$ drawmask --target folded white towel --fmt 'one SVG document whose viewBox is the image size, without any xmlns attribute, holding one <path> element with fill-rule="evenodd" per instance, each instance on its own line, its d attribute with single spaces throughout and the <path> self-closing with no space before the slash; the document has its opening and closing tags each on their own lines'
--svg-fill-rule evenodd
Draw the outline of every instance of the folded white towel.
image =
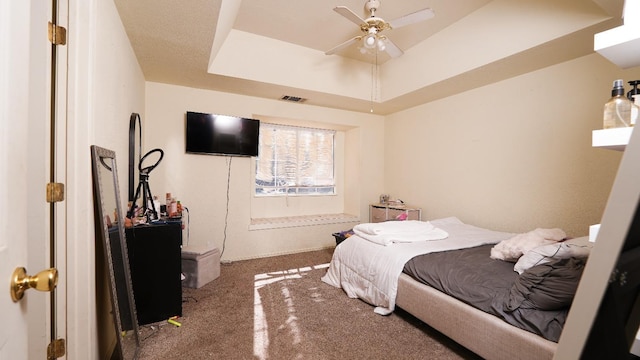
<svg viewBox="0 0 640 360">
<path fill-rule="evenodd" d="M 413 220 L 409 220 L 405 221 L 390 221 L 375 223 L 364 223 L 356 225 L 354 229 L 357 229 L 362 232 L 373 235 L 377 235 L 383 233 L 413 233 L 417 232 L 430 231 L 434 229 L 434 226 L 429 222 Z"/>
<path fill-rule="evenodd" d="M 365 223 L 356 225 L 353 230 L 355 234 L 365 239 L 380 245 L 388 245 L 392 243 L 413 242 L 419 241 L 440 240 L 448 237 L 448 233 L 441 229 L 434 227 L 431 223 L 427 222 L 412 220 L 407 221 L 393 221 L 378 223 Z"/>
<path fill-rule="evenodd" d="M 361 223 L 363 224 L 359 224 L 354 227 L 354 233 L 357 229 L 358 232 L 366 234 L 375 235 L 379 233 L 379 232 L 383 230 L 381 228 L 376 226 L 379 223 Z"/>
</svg>

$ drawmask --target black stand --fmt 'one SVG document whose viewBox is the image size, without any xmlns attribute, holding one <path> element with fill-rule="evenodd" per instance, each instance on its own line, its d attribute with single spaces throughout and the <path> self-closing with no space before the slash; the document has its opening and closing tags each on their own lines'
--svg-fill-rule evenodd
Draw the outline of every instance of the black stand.
<svg viewBox="0 0 640 360">
<path fill-rule="evenodd" d="M 127 218 L 133 218 L 135 211 L 135 205 L 142 190 L 142 206 L 143 214 L 149 218 L 154 219 L 159 219 L 158 212 L 155 206 L 148 182 L 149 174 L 161 161 L 164 154 L 161 149 L 153 149 L 143 156 L 140 161 L 138 166 L 139 170 L 139 178 L 140 180 L 138 185 L 129 210 L 127 214 Z M 146 157 L 155 152 L 159 152 L 160 156 L 156 163 L 150 166 L 143 168 L 141 167 Z M 148 203 L 151 202 L 151 207 L 149 210 Z M 148 213 L 152 216 L 150 218 Z"/>
</svg>

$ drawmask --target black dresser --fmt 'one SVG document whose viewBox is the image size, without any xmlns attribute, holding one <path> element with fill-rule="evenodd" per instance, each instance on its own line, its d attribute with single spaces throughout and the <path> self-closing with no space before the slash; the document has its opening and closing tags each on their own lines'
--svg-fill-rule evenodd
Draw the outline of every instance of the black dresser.
<svg viewBox="0 0 640 360">
<path fill-rule="evenodd" d="M 180 221 L 175 222 L 159 222 L 152 225 L 142 225 L 125 229 L 132 282 L 137 314 L 138 324 L 142 325 L 166 320 L 173 316 L 182 316 L 181 258 L 182 230 Z"/>
</svg>

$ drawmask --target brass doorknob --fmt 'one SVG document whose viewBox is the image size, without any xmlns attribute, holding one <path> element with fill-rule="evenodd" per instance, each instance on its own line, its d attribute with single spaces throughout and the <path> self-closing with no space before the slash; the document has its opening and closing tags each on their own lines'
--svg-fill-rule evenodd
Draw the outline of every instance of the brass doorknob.
<svg viewBox="0 0 640 360">
<path fill-rule="evenodd" d="M 26 290 L 32 288 L 37 290 L 50 292 L 56 287 L 58 279 L 58 272 L 56 268 L 51 268 L 41 271 L 34 276 L 27 276 L 25 267 L 19 267 L 15 269 L 11 279 L 11 289 L 10 289 L 12 300 L 16 302 L 22 299 Z"/>
</svg>

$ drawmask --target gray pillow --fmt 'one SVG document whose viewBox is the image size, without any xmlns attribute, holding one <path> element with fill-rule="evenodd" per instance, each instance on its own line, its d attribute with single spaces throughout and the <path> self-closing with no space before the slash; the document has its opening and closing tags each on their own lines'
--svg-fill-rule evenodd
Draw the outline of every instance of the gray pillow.
<svg viewBox="0 0 640 360">
<path fill-rule="evenodd" d="M 542 310 L 557 310 L 569 307 L 573 299 L 584 268 L 586 259 L 570 258 L 554 259 L 545 264 L 534 266 L 524 271 L 515 281 L 506 300 L 505 308 L 509 311 L 513 311 L 519 308 L 532 308 Z"/>
<path fill-rule="evenodd" d="M 555 258 L 567 258 L 571 257 L 580 258 L 585 258 L 589 256 L 590 251 L 590 247 L 586 245 L 571 244 L 564 242 L 560 242 L 552 244 L 540 246 L 528 251 L 522 256 L 520 257 L 514 266 L 514 270 L 520 274 L 522 274 L 525 270 L 534 266 L 546 263 Z"/>
</svg>

